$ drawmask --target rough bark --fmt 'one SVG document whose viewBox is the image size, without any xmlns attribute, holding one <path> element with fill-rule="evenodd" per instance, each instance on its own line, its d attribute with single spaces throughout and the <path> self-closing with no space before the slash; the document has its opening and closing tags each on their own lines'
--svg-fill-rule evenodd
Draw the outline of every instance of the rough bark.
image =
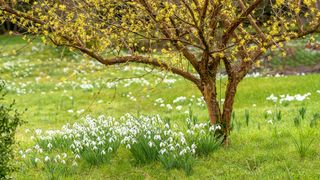
<svg viewBox="0 0 320 180">
<path fill-rule="evenodd" d="M 219 123 L 221 118 L 221 113 L 218 101 L 217 100 L 217 96 L 215 84 L 212 79 L 211 83 L 210 81 L 208 82 L 203 84 L 203 88 L 202 93 L 207 106 L 208 111 L 211 124 L 213 125 Z"/>
<path fill-rule="evenodd" d="M 231 127 L 231 117 L 233 109 L 234 99 L 236 94 L 238 83 L 239 82 L 235 79 L 234 78 L 230 78 L 227 85 L 225 96 L 225 101 L 223 106 L 222 123 L 223 124 L 224 144 L 227 145 L 229 144 L 229 140 L 228 137 L 230 133 Z"/>
</svg>

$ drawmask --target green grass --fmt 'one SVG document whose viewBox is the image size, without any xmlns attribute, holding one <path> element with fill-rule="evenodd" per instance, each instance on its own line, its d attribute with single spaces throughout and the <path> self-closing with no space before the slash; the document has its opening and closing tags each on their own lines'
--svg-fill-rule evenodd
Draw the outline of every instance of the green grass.
<svg viewBox="0 0 320 180">
<path fill-rule="evenodd" d="M 310 133 L 314 137 L 320 137 L 319 126 L 312 128 L 308 127 L 314 113 L 320 112 L 320 95 L 315 92 L 320 89 L 320 75 L 315 74 L 303 76 L 271 77 L 247 78 L 240 84 L 235 101 L 236 126 L 232 132 L 230 139 L 231 145 L 226 148 L 222 148 L 206 157 L 196 159 L 193 175 L 186 177 L 182 170 L 173 170 L 167 171 L 157 162 L 141 166 L 135 165 L 129 151 L 121 147 L 116 155 L 109 164 L 104 164 L 98 167 L 89 167 L 85 164 L 79 166 L 79 170 L 73 175 L 65 178 L 70 179 L 208 179 L 314 179 L 320 178 L 320 151 L 320 139 L 316 138 L 304 158 L 301 158 L 295 145 L 293 137 L 297 137 L 301 131 Z M 151 84 L 143 86 L 138 83 L 134 83 L 128 87 L 123 86 L 127 83 L 122 83 L 116 88 L 108 88 L 106 84 L 113 81 L 117 78 L 129 78 L 142 76 L 144 72 L 139 70 L 123 71 L 126 66 L 116 66 L 107 68 L 76 54 L 69 53 L 63 53 L 63 49 L 55 50 L 35 42 L 24 49 L 21 53 L 0 58 L 0 77 L 7 82 L 9 90 L 8 101 L 15 99 L 19 110 L 27 109 L 23 117 L 29 122 L 18 130 L 17 137 L 20 146 L 16 149 L 28 147 L 32 142 L 23 129 L 30 128 L 57 129 L 67 123 L 79 122 L 81 117 L 86 114 L 97 115 L 104 114 L 119 117 L 126 113 L 141 114 L 159 114 L 163 117 L 171 118 L 177 124 L 185 124 L 185 119 L 188 115 L 183 113 L 189 109 L 188 103 L 182 103 L 183 110 L 171 110 L 153 105 L 156 99 L 163 98 L 166 104 L 171 104 L 174 99 L 180 96 L 185 96 L 189 98 L 194 95 L 200 97 L 198 89 L 187 81 L 172 75 L 155 71 L 155 74 L 147 74 L 142 77 Z M 275 111 L 274 105 L 265 99 L 272 93 L 276 95 L 287 94 L 291 95 L 309 93 L 313 94 L 303 103 L 295 102 L 285 106 L 280 106 L 282 113 L 282 121 L 270 125 L 264 117 L 265 111 L 270 110 Z M 17 179 L 48 179 L 43 170 L 38 168 L 28 169 L 21 168 L 13 175 Z M 25 45 L 18 37 L 12 40 L 2 36 L 0 40 L 0 46 L 4 47 L 0 52 L 10 54 L 14 50 Z M 298 109 L 303 105 L 307 107 L 307 115 L 300 128 L 295 127 L 293 120 L 298 114 Z M 200 121 L 204 122 L 208 120 L 206 108 L 193 105 L 192 109 Z M 84 83 L 93 84 L 94 88 L 89 90 L 85 90 L 73 85 Z M 157 78 L 176 79 L 175 84 L 168 84 L 163 82 L 155 83 Z M 245 110 L 249 110 L 250 116 L 249 127 L 245 125 Z M 132 102 L 127 96 L 130 92 L 137 100 Z M 17 93 L 17 89 L 24 90 L 31 93 Z M 82 109 L 86 110 L 80 115 L 75 112 Z M 225 80 L 223 80 L 221 89 L 225 88 Z M 32 50 L 33 46 L 40 50 Z M 68 113 L 72 109 L 75 113 Z M 133 65 L 133 68 L 142 67 Z"/>
</svg>

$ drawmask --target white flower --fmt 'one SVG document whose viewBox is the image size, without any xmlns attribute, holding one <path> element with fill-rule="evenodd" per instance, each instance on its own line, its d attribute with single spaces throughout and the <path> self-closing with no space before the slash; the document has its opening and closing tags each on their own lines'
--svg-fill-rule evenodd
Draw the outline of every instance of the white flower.
<svg viewBox="0 0 320 180">
<path fill-rule="evenodd" d="M 114 141 L 114 139 L 112 137 L 109 139 L 109 143 L 115 142 Z"/>
<path fill-rule="evenodd" d="M 51 149 L 53 145 L 50 143 L 49 142 L 47 146 L 50 150 Z"/>
<path fill-rule="evenodd" d="M 37 135 L 41 135 L 42 131 L 42 129 L 36 129 L 35 132 Z"/>
<path fill-rule="evenodd" d="M 182 156 L 187 152 L 186 149 L 184 149 L 180 151 L 179 155 Z"/>
<path fill-rule="evenodd" d="M 166 152 L 168 151 L 165 149 L 161 149 L 160 152 L 161 156 L 162 155 Z"/>
<path fill-rule="evenodd" d="M 166 106 L 168 110 L 172 110 L 174 108 L 169 104 L 166 105 Z"/>
<path fill-rule="evenodd" d="M 267 123 L 272 124 L 273 124 L 273 121 L 271 119 L 267 121 Z"/>
<path fill-rule="evenodd" d="M 46 161 L 44 162 L 50 161 L 50 159 L 47 155 L 44 160 Z"/>
<path fill-rule="evenodd" d="M 39 158 L 35 158 L 34 160 L 36 163 L 41 161 L 40 160 Z"/>
<path fill-rule="evenodd" d="M 65 160 L 61 160 L 61 162 L 62 164 L 66 164 L 66 161 Z"/>
<path fill-rule="evenodd" d="M 275 94 L 271 94 L 270 96 L 266 98 L 266 100 L 273 101 L 275 103 L 276 103 L 278 99 L 279 98 L 273 95 Z"/>
<path fill-rule="evenodd" d="M 191 148 L 194 149 L 196 149 L 196 145 L 194 144 L 192 144 Z"/>
<path fill-rule="evenodd" d="M 150 146 L 148 147 L 153 147 L 153 144 L 150 140 L 148 144 Z"/>
<path fill-rule="evenodd" d="M 95 87 L 91 84 L 81 84 L 80 87 L 81 88 L 85 90 L 89 90 L 94 88 Z"/>
<path fill-rule="evenodd" d="M 316 92 L 320 94 L 320 90 L 316 90 L 318 91 Z"/>
<path fill-rule="evenodd" d="M 165 128 L 169 129 L 170 127 L 168 123 L 166 123 L 165 126 Z"/>
<path fill-rule="evenodd" d="M 81 114 L 86 110 L 83 109 L 81 109 L 77 111 L 77 114 Z"/>
<path fill-rule="evenodd" d="M 181 97 L 178 97 L 174 100 L 173 101 L 174 105 L 176 103 L 185 101 L 187 98 L 183 96 L 179 96 Z"/>
<path fill-rule="evenodd" d="M 213 132 L 217 130 L 221 130 L 221 126 L 219 125 L 212 125 L 214 126 L 210 126 L 209 131 Z"/>
<path fill-rule="evenodd" d="M 72 166 L 78 166 L 77 162 L 75 161 L 74 160 Z"/>
<path fill-rule="evenodd" d="M 28 148 L 26 151 L 26 153 L 28 153 L 32 151 L 32 149 Z"/>
<path fill-rule="evenodd" d="M 80 159 L 80 155 L 78 154 L 76 154 L 75 157 L 75 159 Z"/>
<path fill-rule="evenodd" d="M 106 154 L 105 150 L 102 150 L 101 153 L 103 155 L 105 155 Z"/>
<path fill-rule="evenodd" d="M 59 160 L 61 159 L 61 156 L 60 155 L 56 155 L 56 157 L 55 158 Z"/>
<path fill-rule="evenodd" d="M 161 141 L 161 136 L 159 135 L 155 135 L 154 137 L 154 141 L 155 140 Z"/>
<path fill-rule="evenodd" d="M 108 149 L 108 152 L 112 152 L 113 150 L 112 146 L 111 148 L 110 146 Z"/>
<path fill-rule="evenodd" d="M 182 110 L 182 106 L 177 106 L 176 109 L 177 110 L 179 111 Z"/>
<path fill-rule="evenodd" d="M 126 147 L 127 149 L 131 149 L 131 148 L 130 144 L 127 144 Z"/>
<path fill-rule="evenodd" d="M 271 110 L 267 110 L 266 113 L 270 115 L 271 113 L 272 115 L 272 111 Z"/>
</svg>

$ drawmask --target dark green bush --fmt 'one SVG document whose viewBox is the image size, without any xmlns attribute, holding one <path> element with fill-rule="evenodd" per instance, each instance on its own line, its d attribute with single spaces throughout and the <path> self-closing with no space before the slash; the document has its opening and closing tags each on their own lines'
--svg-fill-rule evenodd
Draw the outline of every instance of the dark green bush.
<svg viewBox="0 0 320 180">
<path fill-rule="evenodd" d="M 15 103 L 13 102 L 10 104 L 5 103 L 4 98 L 6 94 L 4 89 L 5 85 L 1 80 L 0 82 L 0 179 L 4 179 L 8 178 L 9 174 L 14 170 L 14 167 L 12 161 L 14 157 L 13 154 L 13 146 L 15 142 L 15 135 L 17 127 L 23 123 L 21 119 L 21 113 L 18 112 L 14 107 Z"/>
</svg>

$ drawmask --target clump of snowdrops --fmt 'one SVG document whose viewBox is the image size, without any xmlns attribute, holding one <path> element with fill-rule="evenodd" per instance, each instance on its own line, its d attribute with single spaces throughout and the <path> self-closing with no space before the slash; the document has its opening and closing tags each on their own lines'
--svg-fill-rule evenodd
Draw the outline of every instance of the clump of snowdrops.
<svg viewBox="0 0 320 180">
<path fill-rule="evenodd" d="M 86 116 L 81 123 L 67 124 L 58 130 L 52 130 L 44 131 L 40 129 L 34 130 L 31 137 L 34 142 L 33 146 L 25 150 L 20 150 L 20 155 L 26 161 L 27 166 L 44 168 L 51 178 L 55 178 L 67 175 L 76 171 L 78 164 L 86 164 L 91 166 L 95 166 L 110 162 L 110 160 L 115 154 L 120 146 L 127 148 L 133 158 L 135 163 L 140 165 L 158 161 L 162 164 L 165 169 L 183 169 L 187 175 L 192 174 L 192 169 L 196 156 L 207 155 L 217 149 L 222 142 L 214 135 L 219 126 L 212 126 L 208 123 L 192 123 L 188 121 L 188 125 L 184 128 L 171 123 L 169 119 L 163 120 L 159 115 L 153 116 L 146 116 L 142 115 L 137 117 L 130 114 L 126 114 L 119 119 L 112 117 L 101 116 L 94 118 L 90 116 Z"/>
</svg>

